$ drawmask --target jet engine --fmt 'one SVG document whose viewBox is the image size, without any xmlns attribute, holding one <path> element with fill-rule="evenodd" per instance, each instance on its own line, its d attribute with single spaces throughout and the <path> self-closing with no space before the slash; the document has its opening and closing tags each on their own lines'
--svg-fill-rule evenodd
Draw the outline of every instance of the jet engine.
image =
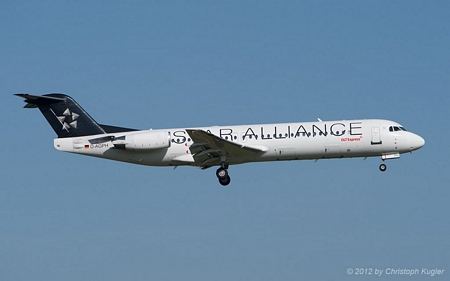
<svg viewBox="0 0 450 281">
<path fill-rule="evenodd" d="M 133 150 L 152 150 L 157 149 L 166 148 L 170 147 L 170 132 L 166 131 L 147 131 L 143 132 L 139 132 L 132 134 L 115 138 L 112 142 L 116 148 L 120 149 Z"/>
</svg>

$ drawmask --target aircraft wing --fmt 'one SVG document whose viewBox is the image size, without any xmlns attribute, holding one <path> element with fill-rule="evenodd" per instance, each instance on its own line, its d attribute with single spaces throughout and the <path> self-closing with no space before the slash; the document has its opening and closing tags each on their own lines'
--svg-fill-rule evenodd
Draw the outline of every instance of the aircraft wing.
<svg viewBox="0 0 450 281">
<path fill-rule="evenodd" d="M 221 165 L 221 156 L 232 157 L 251 157 L 269 150 L 264 146 L 257 146 L 243 145 L 226 140 L 205 131 L 197 129 L 188 129 L 186 130 L 193 142 L 189 149 L 194 158 L 195 162 L 199 163 L 203 170 L 215 165 Z"/>
</svg>

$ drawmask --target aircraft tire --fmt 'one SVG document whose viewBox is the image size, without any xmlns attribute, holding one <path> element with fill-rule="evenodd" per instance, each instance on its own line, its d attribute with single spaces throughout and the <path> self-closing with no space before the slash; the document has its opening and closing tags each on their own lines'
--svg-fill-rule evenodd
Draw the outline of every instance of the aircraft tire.
<svg viewBox="0 0 450 281">
<path fill-rule="evenodd" d="M 228 184 L 231 182 L 231 178 L 227 175 L 227 177 L 222 179 L 220 177 L 219 179 L 219 183 L 224 186 L 230 185 Z"/>
<path fill-rule="evenodd" d="M 387 166 L 385 164 L 381 164 L 379 167 L 380 171 L 384 172 L 385 170 L 386 172 Z"/>
<path fill-rule="evenodd" d="M 216 175 L 219 180 L 224 179 L 226 179 L 228 176 L 229 178 L 227 169 L 220 167 L 222 168 L 218 168 L 216 172 Z"/>
</svg>

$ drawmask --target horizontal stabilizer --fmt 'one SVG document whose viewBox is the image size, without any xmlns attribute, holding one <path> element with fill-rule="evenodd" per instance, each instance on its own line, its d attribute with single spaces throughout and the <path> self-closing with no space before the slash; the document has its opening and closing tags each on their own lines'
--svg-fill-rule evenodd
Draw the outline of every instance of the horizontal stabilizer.
<svg viewBox="0 0 450 281">
<path fill-rule="evenodd" d="M 64 99 L 63 98 L 48 96 L 41 96 L 26 94 L 14 94 L 17 96 L 24 98 L 26 103 L 28 103 L 23 107 L 26 108 L 37 108 L 38 106 L 39 105 L 55 103 L 64 101 Z"/>
</svg>

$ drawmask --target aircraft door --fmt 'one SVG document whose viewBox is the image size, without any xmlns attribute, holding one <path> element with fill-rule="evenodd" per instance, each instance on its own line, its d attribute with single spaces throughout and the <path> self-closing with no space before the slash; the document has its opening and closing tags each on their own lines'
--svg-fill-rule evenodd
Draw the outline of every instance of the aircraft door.
<svg viewBox="0 0 450 281">
<path fill-rule="evenodd" d="M 336 157 L 340 157 L 342 156 L 341 151 L 341 146 L 339 145 L 326 145 L 325 144 L 323 153 L 324 152 L 326 156 L 326 158 Z"/>
<path fill-rule="evenodd" d="M 382 144 L 381 138 L 380 135 L 380 128 L 378 127 L 372 127 L 371 134 L 371 144 L 374 145 Z"/>
<path fill-rule="evenodd" d="M 294 147 L 286 147 L 282 148 L 278 148 L 277 159 L 278 160 L 292 160 L 296 159 L 296 151 Z"/>
</svg>

